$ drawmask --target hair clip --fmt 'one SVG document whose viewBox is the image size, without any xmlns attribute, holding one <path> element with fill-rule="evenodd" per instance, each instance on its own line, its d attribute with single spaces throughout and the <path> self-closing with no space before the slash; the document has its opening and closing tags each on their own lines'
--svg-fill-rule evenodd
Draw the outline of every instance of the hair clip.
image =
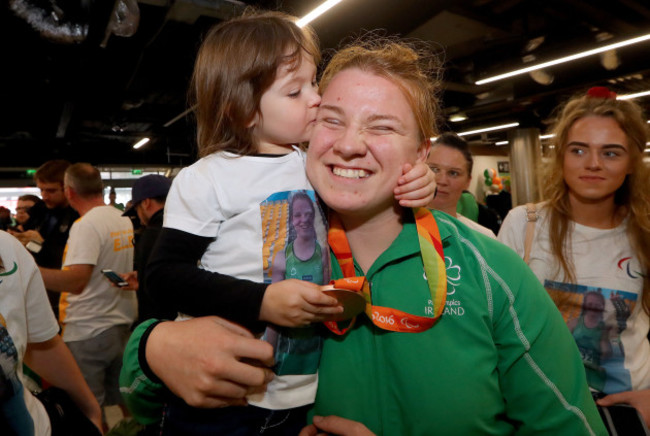
<svg viewBox="0 0 650 436">
<path fill-rule="evenodd" d="M 590 88 L 587 92 L 587 96 L 595 98 L 610 99 L 616 99 L 616 93 L 609 90 L 607 87 L 598 86 Z"/>
</svg>

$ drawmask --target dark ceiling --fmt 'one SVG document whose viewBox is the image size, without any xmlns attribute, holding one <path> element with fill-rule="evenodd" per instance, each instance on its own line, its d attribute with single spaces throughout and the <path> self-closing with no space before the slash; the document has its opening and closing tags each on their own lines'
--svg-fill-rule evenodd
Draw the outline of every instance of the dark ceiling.
<svg viewBox="0 0 650 436">
<path fill-rule="evenodd" d="M 188 165 L 196 159 L 193 119 L 186 111 L 186 91 L 195 53 L 203 33 L 213 24 L 241 12 L 246 4 L 285 11 L 301 17 L 323 0 L 298 0 L 247 2 L 220 0 L 144 0 L 137 2 L 140 19 L 133 37 L 105 36 L 114 2 L 101 0 L 7 0 L 0 11 L 0 105 L 0 168 L 35 167 L 47 159 L 62 158 L 102 165 Z M 363 29 L 384 29 L 388 33 L 434 41 L 445 61 L 442 98 L 446 116 L 463 111 L 469 119 L 461 123 L 443 122 L 442 129 L 460 131 L 512 121 L 544 130 L 552 108 L 572 94 L 596 85 L 605 85 L 622 94 L 650 89 L 650 41 L 617 50 L 613 57 L 619 61 L 605 68 L 599 55 L 544 70 L 554 81 L 542 86 L 528 74 L 482 86 L 474 85 L 475 80 L 525 66 L 527 62 L 540 62 L 582 50 L 650 33 L 650 4 L 649 0 L 346 0 L 312 23 L 324 49 L 335 48 L 344 37 L 357 34 Z M 489 144 L 505 138 L 504 132 L 468 138 L 477 143 Z M 131 147 L 142 136 L 150 136 L 153 141 L 136 151 Z M 650 98 L 637 100 L 648 107 Z"/>
</svg>

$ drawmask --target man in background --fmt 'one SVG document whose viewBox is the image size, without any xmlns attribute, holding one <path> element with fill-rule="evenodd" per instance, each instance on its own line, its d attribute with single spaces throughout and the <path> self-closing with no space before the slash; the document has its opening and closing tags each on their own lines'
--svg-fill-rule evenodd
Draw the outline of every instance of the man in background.
<svg viewBox="0 0 650 436">
<path fill-rule="evenodd" d="M 144 281 L 147 263 L 163 224 L 163 216 L 165 201 L 171 185 L 171 180 L 161 175 L 148 175 L 140 178 L 135 182 L 132 188 L 132 195 L 131 206 L 124 212 L 124 216 L 137 216 L 144 229 L 138 239 L 135 248 L 135 271 L 121 275 L 129 284 L 129 289 L 137 290 L 138 306 L 138 323 L 151 318 L 164 319 L 174 319 L 177 315 L 175 311 L 165 309 L 147 289 Z"/>
<path fill-rule="evenodd" d="M 64 193 L 70 204 L 82 217 L 72 225 L 61 270 L 40 268 L 45 283 L 48 288 L 62 293 L 59 318 L 63 331 L 63 339 L 70 349 L 94 395 L 102 406 L 122 403 L 118 382 L 122 361 L 122 354 L 137 312 L 137 304 L 134 292 L 113 287 L 103 275 L 101 270 L 129 271 L 133 264 L 133 228 L 129 219 L 121 216 L 121 212 L 115 208 L 104 204 L 102 195 L 103 187 L 99 171 L 87 163 L 77 163 L 66 169 L 64 181 Z"/>
<path fill-rule="evenodd" d="M 39 267 L 61 269 L 64 249 L 69 236 L 70 228 L 79 215 L 69 204 L 64 194 L 63 184 L 65 171 L 70 166 L 70 162 L 63 160 L 52 160 L 45 163 L 37 169 L 34 178 L 37 186 L 40 190 L 43 203 L 35 205 L 30 211 L 30 218 L 26 227 L 33 229 L 22 232 L 10 231 L 10 233 L 20 240 L 23 244 L 32 254 Z M 48 289 L 48 297 L 54 313 L 58 318 L 59 294 Z"/>
</svg>

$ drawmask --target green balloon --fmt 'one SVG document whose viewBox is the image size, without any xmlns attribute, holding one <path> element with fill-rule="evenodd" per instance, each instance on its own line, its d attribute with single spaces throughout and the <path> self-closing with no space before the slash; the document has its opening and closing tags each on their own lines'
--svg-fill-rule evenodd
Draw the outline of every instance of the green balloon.
<svg viewBox="0 0 650 436">
<path fill-rule="evenodd" d="M 485 184 L 488 186 L 490 186 L 494 183 L 492 183 L 492 178 L 491 178 L 487 176 L 486 176 L 485 180 Z"/>
<path fill-rule="evenodd" d="M 484 173 L 484 176 L 486 179 L 490 177 L 490 173 L 489 173 L 488 169 L 485 169 L 483 175 Z"/>
</svg>

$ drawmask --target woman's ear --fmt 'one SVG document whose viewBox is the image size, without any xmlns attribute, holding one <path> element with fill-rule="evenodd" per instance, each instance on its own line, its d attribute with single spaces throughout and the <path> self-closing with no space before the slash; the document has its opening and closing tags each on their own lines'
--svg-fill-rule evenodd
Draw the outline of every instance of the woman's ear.
<svg viewBox="0 0 650 436">
<path fill-rule="evenodd" d="M 426 139 L 420 146 L 419 150 L 418 151 L 418 155 L 417 160 L 422 162 L 426 162 L 427 159 L 431 148 L 431 143 L 429 139 Z"/>
</svg>

